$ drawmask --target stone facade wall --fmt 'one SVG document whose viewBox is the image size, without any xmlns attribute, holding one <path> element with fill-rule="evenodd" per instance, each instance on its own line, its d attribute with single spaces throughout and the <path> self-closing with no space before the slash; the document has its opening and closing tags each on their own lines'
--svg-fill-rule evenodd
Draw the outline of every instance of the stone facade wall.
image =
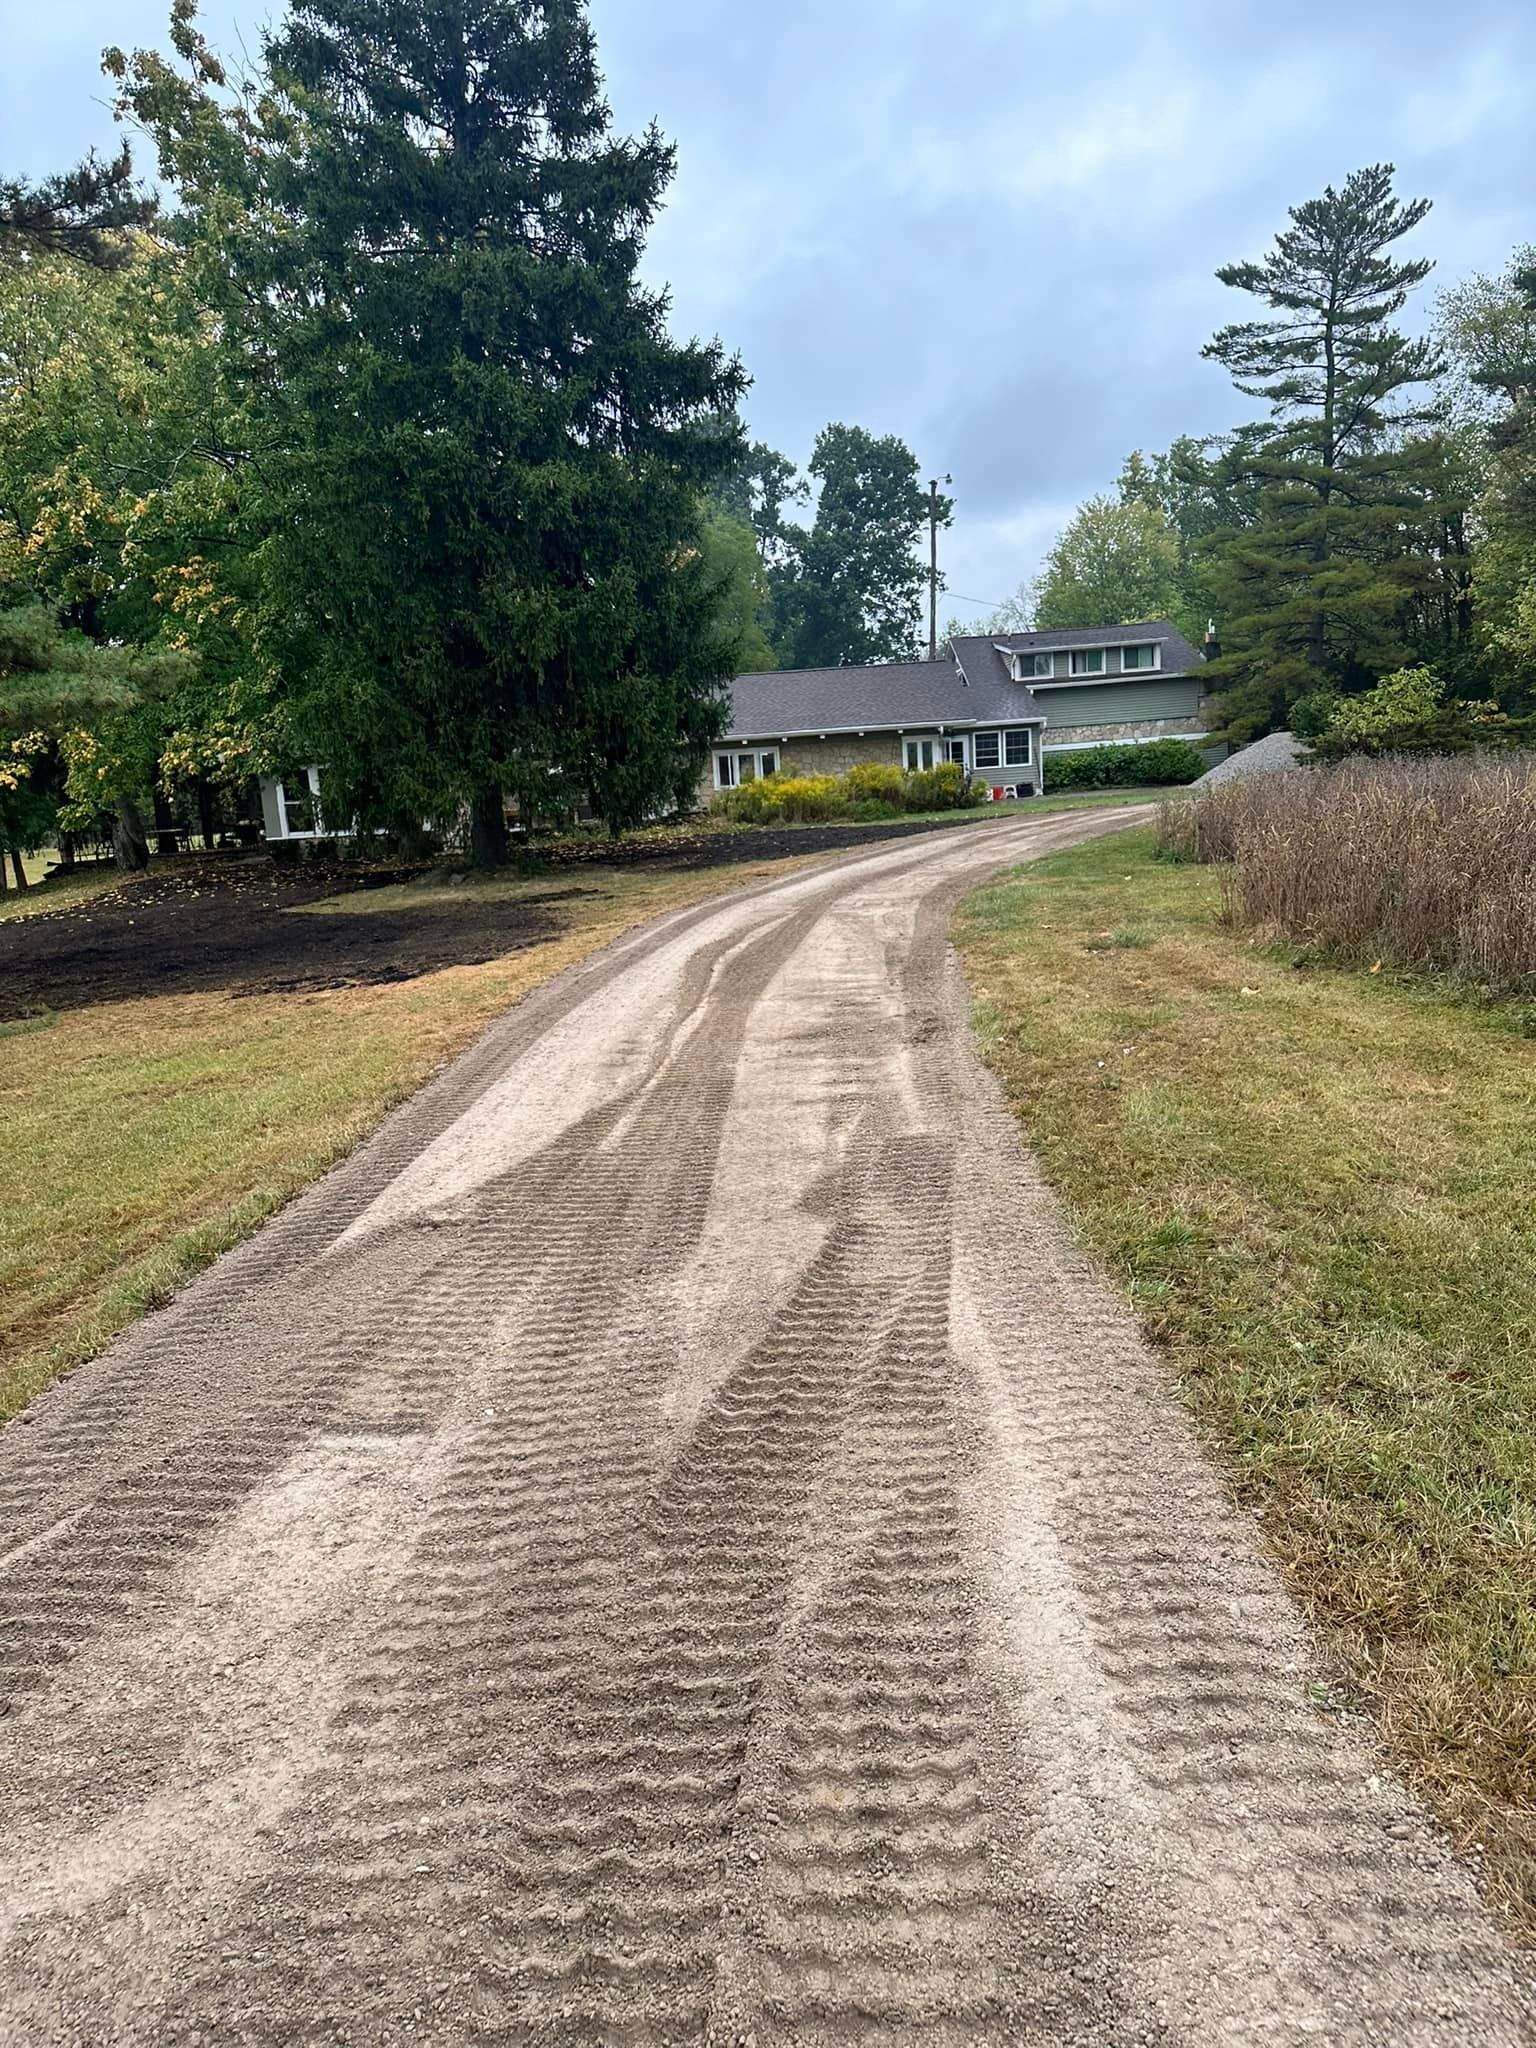
<svg viewBox="0 0 1536 2048">
<path fill-rule="evenodd" d="M 787 775 L 841 775 L 853 766 L 868 762 L 881 762 L 901 766 L 901 738 L 891 731 L 863 735 L 834 735 L 824 739 L 791 739 L 776 748 L 780 758 L 780 773 Z M 707 805 L 717 792 L 714 781 L 714 754 L 718 751 L 734 751 L 723 746 L 712 750 L 700 782 L 699 802 Z M 741 748 L 777 744 L 771 740 L 738 743 Z"/>
<path fill-rule="evenodd" d="M 1197 720 L 1181 717 L 1069 726 L 1048 725 L 1043 736 L 1046 749 L 1104 743 L 1131 743 L 1148 738 L 1175 737 L 1187 738 L 1198 744 L 1205 738 L 1204 729 Z"/>
<path fill-rule="evenodd" d="M 842 775 L 855 766 L 870 762 L 901 765 L 901 742 L 898 734 L 887 732 L 863 735 L 833 735 L 824 740 L 790 739 L 782 748 L 782 773 L 790 775 Z"/>
</svg>

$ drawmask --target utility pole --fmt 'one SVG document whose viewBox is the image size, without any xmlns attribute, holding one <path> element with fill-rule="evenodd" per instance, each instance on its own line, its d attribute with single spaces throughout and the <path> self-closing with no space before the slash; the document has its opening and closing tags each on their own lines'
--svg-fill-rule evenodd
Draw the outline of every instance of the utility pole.
<svg viewBox="0 0 1536 2048">
<path fill-rule="evenodd" d="M 939 479 L 931 479 L 930 484 L 930 504 L 929 513 L 930 535 L 930 608 L 929 660 L 937 660 L 938 651 L 937 636 L 937 603 L 938 581 L 937 550 Z M 947 473 L 942 480 L 947 486 L 954 480 Z"/>
</svg>

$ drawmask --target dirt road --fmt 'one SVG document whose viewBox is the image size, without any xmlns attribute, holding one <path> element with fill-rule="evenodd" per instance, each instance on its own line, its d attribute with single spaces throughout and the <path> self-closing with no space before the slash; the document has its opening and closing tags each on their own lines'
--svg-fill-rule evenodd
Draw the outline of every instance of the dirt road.
<svg viewBox="0 0 1536 2048">
<path fill-rule="evenodd" d="M 1306 1641 L 1242 1517 L 1227 1507 L 1125 1312 L 1075 1248 L 972 1051 L 944 925 L 957 895 L 995 866 L 1126 823 L 1125 814 L 1010 824 L 904 843 L 674 915 L 534 997 L 291 1212 L 0 1439 L 0 2042 L 45 2043 L 1045 2044 L 1368 2043 L 1459 2048 L 1533 2042 L 1528 1970 L 1503 1947 L 1469 1880 L 1361 1741 L 1318 1710 Z"/>
</svg>

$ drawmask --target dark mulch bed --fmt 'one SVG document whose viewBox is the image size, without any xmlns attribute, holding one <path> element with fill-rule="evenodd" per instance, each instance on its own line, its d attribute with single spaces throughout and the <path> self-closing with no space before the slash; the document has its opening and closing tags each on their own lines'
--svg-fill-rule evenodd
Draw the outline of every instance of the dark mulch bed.
<svg viewBox="0 0 1536 2048">
<path fill-rule="evenodd" d="M 430 868 L 367 867 L 354 863 L 290 863 L 258 858 L 213 857 L 164 863 L 115 894 L 0 924 L 0 1020 L 155 994 L 299 992 L 406 980 L 447 966 L 480 964 L 553 935 L 561 928 L 553 900 L 533 894 L 501 902 L 470 888 L 453 904 L 428 903 L 392 914 L 351 915 L 346 908 L 294 918 L 285 913 L 299 905 L 411 879 Z M 936 828 L 899 822 L 865 827 L 772 829 L 634 838 L 615 845 L 600 841 L 555 841 L 524 869 L 530 873 L 655 862 L 693 870 L 851 846 Z"/>
<path fill-rule="evenodd" d="M 300 904 L 409 878 L 409 871 L 213 859 L 170 863 L 109 896 L 0 925 L 0 1019 L 157 994 L 298 992 L 405 980 L 445 966 L 482 963 L 558 931 L 556 913 L 535 897 L 500 903 L 470 892 L 452 908 L 427 904 L 396 916 L 348 914 L 345 909 L 296 917 L 285 914 Z"/>
<path fill-rule="evenodd" d="M 538 864 L 552 866 L 662 863 L 688 869 L 706 868 L 840 849 L 853 849 L 863 844 L 953 828 L 957 824 L 974 821 L 981 813 L 963 812 L 954 817 L 919 821 L 895 820 L 865 824 L 782 827 L 750 827 L 733 831 L 701 830 L 695 833 L 640 834 L 613 844 L 599 839 L 557 841 L 538 853 Z"/>
</svg>

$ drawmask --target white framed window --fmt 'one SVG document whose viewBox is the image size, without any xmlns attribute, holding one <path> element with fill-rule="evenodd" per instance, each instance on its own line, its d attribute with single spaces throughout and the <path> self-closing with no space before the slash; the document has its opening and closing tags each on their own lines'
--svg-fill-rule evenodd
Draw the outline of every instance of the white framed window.
<svg viewBox="0 0 1536 2048">
<path fill-rule="evenodd" d="M 907 737 L 903 744 L 903 761 L 907 772 L 916 772 L 932 768 L 943 759 L 940 741 L 935 737 Z"/>
<path fill-rule="evenodd" d="M 998 731 L 978 731 L 973 736 L 974 760 L 978 770 L 999 768 L 1001 763 L 1000 737 Z"/>
<path fill-rule="evenodd" d="M 1098 676 L 1105 672 L 1105 650 L 1101 648 L 1081 648 L 1071 650 L 1069 665 L 1072 676 Z"/>
<path fill-rule="evenodd" d="M 1016 656 L 1016 678 L 1021 680 L 1049 679 L 1053 674 L 1053 655 L 1048 652 L 1023 652 Z"/>
<path fill-rule="evenodd" d="M 717 751 L 715 758 L 715 788 L 722 790 L 733 789 L 757 779 L 775 774 L 779 768 L 777 748 L 722 751 Z"/>
<path fill-rule="evenodd" d="M 1160 666 L 1158 646 L 1154 643 L 1125 646 L 1121 651 L 1121 662 L 1123 673 L 1154 671 Z"/>
<path fill-rule="evenodd" d="M 316 836 L 321 830 L 318 771 L 311 767 L 299 770 L 279 781 L 277 789 L 285 837 Z"/>
<path fill-rule="evenodd" d="M 1007 730 L 1003 735 L 1004 753 L 1004 763 L 1008 768 L 1026 767 L 1030 765 L 1032 757 L 1032 736 L 1030 727 Z"/>
</svg>

